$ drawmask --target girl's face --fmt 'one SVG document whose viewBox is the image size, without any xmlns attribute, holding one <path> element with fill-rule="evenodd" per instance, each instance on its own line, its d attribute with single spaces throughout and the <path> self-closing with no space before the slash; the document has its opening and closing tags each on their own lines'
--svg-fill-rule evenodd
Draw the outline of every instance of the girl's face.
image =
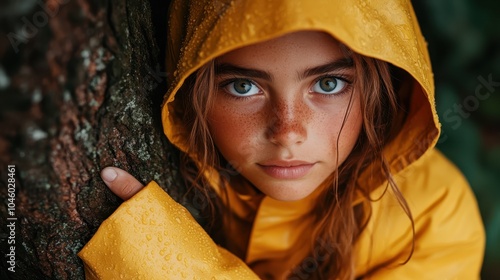
<svg viewBox="0 0 500 280">
<path fill-rule="evenodd" d="M 208 115 L 209 128 L 217 148 L 229 163 L 243 176 L 263 193 L 277 200 L 290 201 L 302 199 L 310 194 L 326 180 L 346 158 L 354 147 L 362 126 L 362 120 L 359 97 L 352 84 L 355 71 L 352 60 L 343 53 L 339 43 L 326 33 L 311 31 L 304 31 L 285 35 L 281 37 L 235 50 L 221 56 L 216 60 L 215 81 L 218 87 L 213 106 Z"/>
</svg>

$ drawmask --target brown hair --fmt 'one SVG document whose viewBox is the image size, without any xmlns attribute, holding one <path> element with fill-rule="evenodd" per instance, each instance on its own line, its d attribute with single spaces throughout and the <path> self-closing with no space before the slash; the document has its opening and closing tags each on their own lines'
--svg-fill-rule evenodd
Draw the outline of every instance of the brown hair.
<svg viewBox="0 0 500 280">
<path fill-rule="evenodd" d="M 401 206 L 413 224 L 413 220 L 408 206 L 392 177 L 389 166 L 382 153 L 384 147 L 398 128 L 398 99 L 394 89 L 390 65 L 385 62 L 350 52 L 348 54 L 353 60 L 356 71 L 355 90 L 360 91 L 363 120 L 363 129 L 352 152 L 340 167 L 330 176 L 331 184 L 311 214 L 314 216 L 316 225 L 311 243 L 311 255 L 305 259 L 313 265 L 306 271 L 299 271 L 301 264 L 290 272 L 290 279 L 353 279 L 355 274 L 353 252 L 355 243 L 369 220 L 371 210 L 369 194 L 371 190 L 357 184 L 355 179 L 373 162 L 377 163 Z M 181 173 L 190 189 L 189 196 L 200 196 L 205 199 L 209 211 L 201 211 L 207 214 L 205 228 L 217 242 L 222 243 L 223 237 L 216 229 L 221 229 L 217 217 L 227 217 L 229 211 L 224 210 L 221 200 L 214 196 L 212 189 L 204 174 L 214 167 L 219 171 L 221 182 L 228 179 L 221 174 L 228 174 L 227 169 L 220 165 L 224 160 L 219 156 L 208 129 L 207 118 L 216 88 L 214 76 L 215 69 L 214 60 L 201 67 L 195 74 L 190 76 L 177 95 L 182 111 L 180 116 L 188 129 L 188 152 L 181 157 Z M 365 201 L 353 207 L 354 198 L 361 193 Z M 226 184 L 222 183 L 220 187 L 223 191 Z M 301 276 L 293 276 L 300 272 Z M 349 109 L 344 119 L 345 123 Z"/>
</svg>

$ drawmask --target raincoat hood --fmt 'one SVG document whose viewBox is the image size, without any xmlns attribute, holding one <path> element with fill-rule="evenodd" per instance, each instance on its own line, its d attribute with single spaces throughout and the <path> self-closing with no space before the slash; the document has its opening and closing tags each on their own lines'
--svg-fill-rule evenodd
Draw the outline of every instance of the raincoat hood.
<svg viewBox="0 0 500 280">
<path fill-rule="evenodd" d="M 422 35 L 410 2 L 405 0 L 348 0 L 342 1 L 320 0 L 274 0 L 173 0 L 170 10 L 167 50 L 167 68 L 169 89 L 165 97 L 162 113 L 164 131 L 169 140 L 181 150 L 186 151 L 188 134 L 185 124 L 174 114 L 176 94 L 189 76 L 206 63 L 227 52 L 296 31 L 311 30 L 326 32 L 359 54 L 379 59 L 388 62 L 405 71 L 402 78 L 407 83 L 406 92 L 401 92 L 408 101 L 407 115 L 399 133 L 385 149 L 384 154 L 390 165 L 393 172 L 398 172 L 419 158 L 437 142 L 440 128 L 434 104 L 434 92 L 433 77 L 425 40 Z M 360 180 L 370 178 L 372 184 L 380 183 L 383 179 L 376 166 L 363 173 Z"/>
</svg>

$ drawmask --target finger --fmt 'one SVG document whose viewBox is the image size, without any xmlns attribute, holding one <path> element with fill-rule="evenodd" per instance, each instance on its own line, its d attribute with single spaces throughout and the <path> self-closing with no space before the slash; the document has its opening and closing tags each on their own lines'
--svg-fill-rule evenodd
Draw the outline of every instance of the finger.
<svg viewBox="0 0 500 280">
<path fill-rule="evenodd" d="M 140 182 L 127 172 L 121 169 L 114 167 L 105 167 L 101 172 L 101 177 L 111 191 L 124 200 L 127 200 L 141 190 L 143 186 Z"/>
</svg>

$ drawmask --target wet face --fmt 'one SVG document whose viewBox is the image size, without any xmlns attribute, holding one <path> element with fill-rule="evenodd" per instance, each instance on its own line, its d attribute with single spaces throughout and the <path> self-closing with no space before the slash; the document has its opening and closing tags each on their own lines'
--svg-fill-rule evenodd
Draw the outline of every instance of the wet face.
<svg viewBox="0 0 500 280">
<path fill-rule="evenodd" d="M 351 59 L 345 55 L 337 41 L 325 33 L 313 31 L 305 31 L 288 34 L 281 37 L 235 50 L 219 57 L 216 61 L 216 82 L 218 88 L 213 107 L 208 114 L 209 128 L 217 148 L 229 163 L 245 178 L 263 193 L 277 200 L 290 201 L 302 199 L 310 194 L 324 182 L 347 157 L 352 150 L 359 135 L 362 123 L 359 95 L 353 88 L 354 68 Z"/>
</svg>

